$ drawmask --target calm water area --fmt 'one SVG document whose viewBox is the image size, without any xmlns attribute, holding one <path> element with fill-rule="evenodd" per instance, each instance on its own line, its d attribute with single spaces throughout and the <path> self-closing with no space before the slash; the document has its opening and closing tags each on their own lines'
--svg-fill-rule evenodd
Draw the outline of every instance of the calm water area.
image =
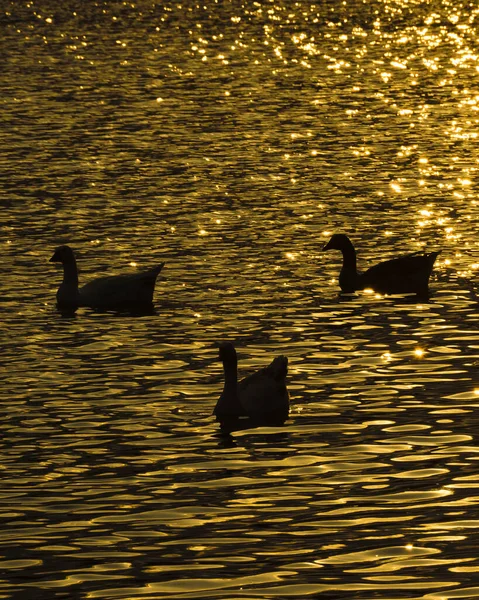
<svg viewBox="0 0 479 600">
<path fill-rule="evenodd" d="M 479 7 L 463 0 L 173 1 L 4 0 L 1 4 L 0 139 L 1 233 L 0 598 L 137 600 L 215 598 L 438 600 L 479 597 L 479 381 L 479 200 L 477 196 L 479 157 Z M 224 384 L 217 344 L 224 339 L 235 342 L 243 375 L 285 353 L 289 359 L 290 419 L 283 425 L 222 434 L 211 413 Z M 99 276 L 166 263 L 155 291 L 155 313 L 141 316 L 83 309 L 65 319 L 54 306 L 62 269 L 48 260 L 59 244 L 70 244 L 77 253 L 81 284 Z M 340 252 L 320 252 L 333 232 L 348 233 L 357 248 L 360 269 L 408 252 L 442 250 L 431 276 L 429 300 L 369 294 L 339 296 Z"/>
</svg>

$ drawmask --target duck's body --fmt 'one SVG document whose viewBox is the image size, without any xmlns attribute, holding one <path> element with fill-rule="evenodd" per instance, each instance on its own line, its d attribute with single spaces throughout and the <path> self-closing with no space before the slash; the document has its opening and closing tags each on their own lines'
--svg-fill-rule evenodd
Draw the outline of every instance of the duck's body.
<svg viewBox="0 0 479 600">
<path fill-rule="evenodd" d="M 57 292 L 57 305 L 60 310 L 74 310 L 83 306 L 101 309 L 127 309 L 144 310 L 152 307 L 154 289 L 157 277 L 163 268 L 164 262 L 146 271 L 129 274 L 123 274 L 98 278 L 78 288 L 78 271 L 75 256 L 72 249 L 68 246 L 59 246 L 49 262 L 61 262 L 64 270 L 63 280 Z"/>
<path fill-rule="evenodd" d="M 238 383 L 237 378 L 237 356 L 233 344 L 227 342 L 220 344 L 219 356 L 223 363 L 225 379 L 224 388 L 213 412 L 220 422 L 229 422 L 243 418 L 249 419 L 252 424 L 259 425 L 282 425 L 289 415 L 289 396 L 286 383 L 288 360 L 285 356 L 277 356 L 270 365 L 246 377 Z"/>
<path fill-rule="evenodd" d="M 363 273 L 358 273 L 356 265 L 356 252 L 349 238 L 343 234 L 334 234 L 329 241 L 323 248 L 324 252 L 331 249 L 341 250 L 343 257 L 343 262 L 339 277 L 339 284 L 342 292 L 349 293 L 368 288 L 382 294 L 393 294 L 414 293 L 418 295 L 427 296 L 428 292 L 428 283 L 434 264 L 439 252 L 433 252 L 429 253 L 417 252 L 394 259 L 382 262 L 372 267 Z"/>
</svg>

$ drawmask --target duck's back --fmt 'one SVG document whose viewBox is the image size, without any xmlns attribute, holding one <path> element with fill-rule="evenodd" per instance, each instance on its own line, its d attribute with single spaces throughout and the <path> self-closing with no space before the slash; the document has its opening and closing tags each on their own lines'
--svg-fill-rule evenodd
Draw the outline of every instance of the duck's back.
<svg viewBox="0 0 479 600">
<path fill-rule="evenodd" d="M 246 412 L 251 418 L 270 423 L 282 424 L 287 418 L 289 414 L 289 396 L 286 383 L 288 360 L 285 356 L 277 356 L 269 366 L 265 367 L 243 379 L 238 385 L 238 393 L 240 401 Z"/>
<path fill-rule="evenodd" d="M 102 308 L 115 307 L 144 307 L 152 305 L 155 285 L 157 277 L 165 263 L 161 264 L 149 270 L 137 273 L 108 276 L 96 279 L 86 284 L 79 290 L 80 300 L 80 305 Z"/>
<path fill-rule="evenodd" d="M 403 293 L 408 293 L 427 294 L 428 286 L 428 281 L 432 271 L 434 263 L 439 253 L 440 252 L 433 252 L 428 254 L 422 254 L 416 253 L 382 262 L 372 267 L 359 276 L 359 289 L 371 288 L 380 293 L 398 294 Z"/>
</svg>

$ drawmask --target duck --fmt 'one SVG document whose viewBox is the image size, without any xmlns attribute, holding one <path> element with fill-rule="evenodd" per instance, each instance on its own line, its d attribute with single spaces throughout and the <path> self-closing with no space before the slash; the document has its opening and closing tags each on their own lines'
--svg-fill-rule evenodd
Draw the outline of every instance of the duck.
<svg viewBox="0 0 479 600">
<path fill-rule="evenodd" d="M 213 414 L 221 424 L 230 424 L 241 419 L 248 422 L 250 426 L 282 426 L 289 415 L 289 395 L 286 384 L 286 379 L 288 368 L 288 360 L 286 356 L 278 356 L 267 366 L 247 376 L 238 383 L 237 354 L 234 345 L 230 342 L 221 342 L 219 346 L 219 357 L 223 364 L 224 374 L 224 387 L 214 409 Z"/>
<path fill-rule="evenodd" d="M 376 292 L 382 294 L 399 294 L 414 293 L 421 296 L 428 296 L 428 283 L 436 259 L 440 251 L 427 253 L 420 251 L 379 263 L 373 266 L 363 273 L 358 272 L 356 266 L 356 251 L 350 239 L 344 234 L 333 234 L 322 250 L 327 251 L 333 249 L 342 251 L 343 262 L 339 277 L 339 285 L 343 293 L 351 293 L 371 287 Z"/>
<path fill-rule="evenodd" d="M 60 262 L 63 266 L 63 280 L 56 294 L 57 306 L 59 310 L 75 311 L 78 307 L 88 307 L 100 309 L 133 309 L 138 310 L 151 309 L 153 305 L 153 296 L 156 280 L 165 263 L 161 263 L 151 269 L 136 273 L 114 275 L 95 279 L 79 288 L 78 281 L 78 270 L 74 252 L 70 246 L 63 245 L 56 248 L 49 262 Z"/>
</svg>

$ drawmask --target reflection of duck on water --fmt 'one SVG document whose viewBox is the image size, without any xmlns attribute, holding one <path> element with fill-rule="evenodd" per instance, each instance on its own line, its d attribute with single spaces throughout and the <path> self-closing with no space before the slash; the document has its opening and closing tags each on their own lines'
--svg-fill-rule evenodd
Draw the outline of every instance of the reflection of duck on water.
<svg viewBox="0 0 479 600">
<path fill-rule="evenodd" d="M 268 426 L 281 426 L 289 416 L 289 396 L 286 383 L 288 360 L 285 356 L 279 356 L 274 359 L 271 364 L 246 377 L 238 383 L 237 376 L 237 356 L 233 343 L 225 342 L 219 345 L 219 357 L 223 364 L 225 381 L 223 391 L 215 407 L 213 413 L 223 426 L 229 427 Z"/>
<path fill-rule="evenodd" d="M 350 239 L 345 234 L 334 234 L 323 248 L 323 252 L 332 249 L 341 250 L 343 257 L 343 262 L 339 277 L 339 284 L 343 293 L 350 293 L 367 288 L 371 288 L 378 293 L 389 294 L 414 293 L 424 296 L 428 296 L 428 281 L 439 252 L 424 253 L 418 252 L 380 263 L 372 267 L 363 273 L 358 272 L 356 266 L 356 251 Z"/>
<path fill-rule="evenodd" d="M 49 262 L 61 262 L 63 266 L 63 280 L 57 292 L 57 307 L 61 310 L 75 310 L 81 306 L 104 309 L 119 309 L 123 308 L 138 309 L 148 309 L 152 307 L 153 293 L 157 277 L 164 266 L 164 262 L 149 270 L 137 273 L 109 276 L 96 279 L 79 288 L 78 283 L 78 271 L 74 251 L 68 246 L 64 245 L 57 248 Z"/>
</svg>

